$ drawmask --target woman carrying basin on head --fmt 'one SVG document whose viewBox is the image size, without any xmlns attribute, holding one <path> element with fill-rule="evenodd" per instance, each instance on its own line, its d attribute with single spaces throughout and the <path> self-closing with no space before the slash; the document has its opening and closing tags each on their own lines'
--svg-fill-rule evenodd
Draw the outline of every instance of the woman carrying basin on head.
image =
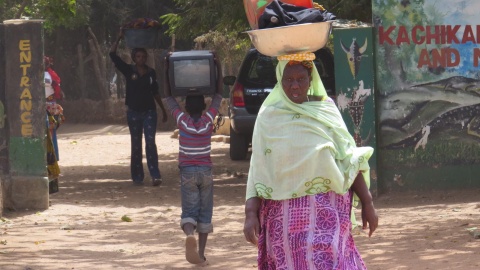
<svg viewBox="0 0 480 270">
<path fill-rule="evenodd" d="M 258 246 L 258 269 L 366 269 L 365 265 L 354 243 L 351 231 L 352 205 L 357 195 L 362 204 L 362 214 L 363 228 L 370 227 L 369 236 L 373 233 L 378 225 L 378 219 L 368 187 L 369 159 L 374 150 L 369 147 L 357 147 L 333 101 L 328 98 L 313 61 L 315 54 L 307 53 L 279 57 L 276 73 L 278 82 L 261 107 L 255 125 L 252 144 L 253 151 L 247 186 L 244 233 L 247 240 Z"/>
<path fill-rule="evenodd" d="M 155 101 L 160 106 L 163 115 L 162 122 L 167 122 L 167 114 L 158 91 L 158 86 L 155 70 L 146 65 L 147 55 L 146 49 L 142 48 L 134 48 L 131 52 L 131 57 L 134 63 L 133 65 L 125 63 L 116 53 L 119 41 L 124 37 L 123 30 L 120 30 L 117 40 L 112 44 L 109 55 L 115 66 L 125 77 L 126 81 L 126 93 L 125 104 L 127 107 L 127 120 L 129 128 L 131 140 L 131 160 L 130 167 L 133 184 L 138 186 L 143 185 L 144 178 L 142 146 L 142 137 L 144 134 L 145 140 L 145 149 L 148 169 L 151 179 L 152 186 L 158 186 L 163 182 L 159 168 L 157 148 L 155 140 L 157 123 L 157 114 Z"/>
</svg>

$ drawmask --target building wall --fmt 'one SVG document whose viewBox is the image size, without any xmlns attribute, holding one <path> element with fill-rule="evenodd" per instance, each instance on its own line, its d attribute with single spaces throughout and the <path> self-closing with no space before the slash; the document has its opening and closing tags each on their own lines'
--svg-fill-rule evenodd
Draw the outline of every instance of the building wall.
<svg viewBox="0 0 480 270">
<path fill-rule="evenodd" d="M 480 186 L 480 96 L 480 75 L 478 71 L 480 58 L 480 49 L 477 44 L 480 40 L 479 21 L 476 12 L 480 7 L 479 1 L 442 0 L 394 1 L 372 0 L 375 30 L 376 44 L 376 65 L 377 101 L 379 186 L 385 190 L 466 188 Z"/>
</svg>

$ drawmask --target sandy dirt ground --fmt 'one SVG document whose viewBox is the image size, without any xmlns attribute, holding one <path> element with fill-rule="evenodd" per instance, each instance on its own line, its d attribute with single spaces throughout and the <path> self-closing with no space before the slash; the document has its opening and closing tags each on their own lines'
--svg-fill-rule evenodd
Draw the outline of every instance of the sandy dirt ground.
<svg viewBox="0 0 480 270">
<path fill-rule="evenodd" d="M 0 223 L 0 270 L 79 269 L 197 269 L 184 259 L 184 236 L 179 227 L 180 203 L 177 162 L 178 140 L 170 138 L 171 132 L 157 132 L 160 166 L 165 182 L 159 187 L 152 187 L 149 182 L 144 186 L 133 186 L 129 178 L 129 140 L 128 129 L 124 126 L 78 125 L 66 124 L 59 129 L 60 164 L 63 175 L 60 179 L 60 192 L 50 195 L 51 207 L 44 211 L 6 211 Z M 470 232 L 480 227 L 480 189 L 433 192 L 429 194 L 414 192 L 381 195 L 374 200 L 380 217 L 380 225 L 376 233 L 370 238 L 361 230 L 354 230 L 356 243 L 369 269 L 480 269 L 480 241 Z M 256 248 L 246 242 L 243 237 L 243 208 L 246 178 L 250 161 L 231 162 L 228 156 L 229 144 L 214 141 L 212 148 L 215 184 L 214 233 L 210 235 L 205 254 L 211 264 L 204 269 L 256 269 Z M 130 218 L 131 222 L 122 221 L 123 216 Z"/>
</svg>

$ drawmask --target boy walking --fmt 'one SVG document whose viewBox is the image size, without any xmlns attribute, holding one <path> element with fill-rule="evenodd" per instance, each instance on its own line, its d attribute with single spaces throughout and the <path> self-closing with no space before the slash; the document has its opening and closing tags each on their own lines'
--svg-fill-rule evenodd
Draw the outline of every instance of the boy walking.
<svg viewBox="0 0 480 270">
<path fill-rule="evenodd" d="M 164 80 L 164 87 L 166 96 L 165 101 L 167 108 L 172 114 L 179 130 L 179 163 L 181 186 L 182 211 L 180 224 L 185 235 L 186 257 L 187 261 L 193 264 L 207 264 L 205 249 L 209 232 L 213 232 L 212 218 L 213 210 L 213 187 L 212 164 L 210 155 L 211 151 L 211 139 L 214 123 L 222 98 L 221 93 L 222 89 L 222 74 L 219 60 L 215 58 L 217 69 L 217 91 L 208 110 L 203 114 L 206 107 L 204 96 L 187 96 L 185 106 L 186 114 L 182 111 L 175 98 L 171 96 L 171 90 L 168 81 Z M 165 66 L 165 78 L 168 78 L 168 56 Z M 198 233 L 198 252 L 195 229 Z"/>
</svg>

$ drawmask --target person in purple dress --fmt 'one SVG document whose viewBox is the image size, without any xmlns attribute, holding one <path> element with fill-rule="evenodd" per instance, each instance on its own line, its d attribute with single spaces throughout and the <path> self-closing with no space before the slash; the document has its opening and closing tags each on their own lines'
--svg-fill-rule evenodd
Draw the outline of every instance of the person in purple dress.
<svg viewBox="0 0 480 270">
<path fill-rule="evenodd" d="M 369 180 L 369 168 L 368 161 L 374 150 L 370 147 L 357 147 L 344 122 L 335 104 L 327 95 L 314 64 L 314 54 L 306 53 L 278 57 L 279 61 L 276 72 L 278 82 L 261 107 L 255 125 L 252 143 L 252 153 L 246 193 L 244 233 L 247 241 L 258 246 L 258 269 L 326 269 L 367 269 L 356 247 L 351 233 L 353 212 L 352 207 L 358 199 L 361 203 L 363 228 L 369 227 L 369 236 L 375 231 L 378 225 L 378 218 L 368 186 Z"/>
</svg>

